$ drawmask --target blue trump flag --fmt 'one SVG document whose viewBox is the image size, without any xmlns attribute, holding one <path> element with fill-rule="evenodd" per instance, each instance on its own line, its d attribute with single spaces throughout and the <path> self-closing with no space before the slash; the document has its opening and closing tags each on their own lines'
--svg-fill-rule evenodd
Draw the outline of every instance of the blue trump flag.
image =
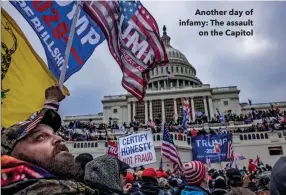
<svg viewBox="0 0 286 195">
<path fill-rule="evenodd" d="M 202 163 L 206 163 L 206 159 L 211 159 L 209 160 L 213 163 L 225 161 L 228 161 L 228 153 L 230 153 L 232 148 L 232 135 L 230 134 L 216 134 L 218 135 L 197 136 L 191 138 L 192 147 L 193 159 L 194 160 L 201 161 Z"/>
<path fill-rule="evenodd" d="M 40 39 L 45 51 L 47 58 L 49 69 L 59 81 L 62 67 L 64 63 L 65 52 L 71 27 L 77 4 L 76 1 L 56 1 L 9 1 L 22 15 L 32 27 Z M 85 63 L 93 53 L 95 48 L 105 40 L 103 33 L 93 20 L 80 8 L 79 16 L 76 25 L 72 44 L 67 68 L 65 77 L 65 81 L 73 74 L 80 70 Z"/>
</svg>

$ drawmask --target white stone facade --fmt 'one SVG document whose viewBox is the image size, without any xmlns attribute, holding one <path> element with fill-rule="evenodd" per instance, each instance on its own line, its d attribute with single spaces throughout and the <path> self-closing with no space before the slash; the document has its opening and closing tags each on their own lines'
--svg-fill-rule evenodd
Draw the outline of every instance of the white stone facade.
<svg viewBox="0 0 286 195">
<path fill-rule="evenodd" d="M 160 113 L 162 121 L 167 121 L 176 116 L 180 116 L 182 113 L 182 107 L 180 107 L 182 97 L 189 98 L 191 109 L 191 118 L 193 122 L 196 117 L 194 111 L 203 111 L 209 118 L 213 118 L 217 112 L 216 109 L 217 107 L 221 113 L 230 108 L 234 113 L 239 114 L 241 113 L 239 102 L 239 91 L 236 86 L 223 88 L 212 88 L 208 85 L 203 85 L 201 86 L 191 86 L 178 89 L 177 88 L 156 90 L 148 89 L 143 102 L 139 103 L 132 95 L 110 96 L 105 96 L 102 101 L 103 105 L 103 122 L 107 123 L 110 117 L 119 124 L 125 123 L 130 123 L 134 118 L 134 116 L 137 116 L 141 122 L 146 124 L 149 119 L 154 120 Z M 141 109 L 135 108 L 140 105 Z M 158 109 L 154 113 L 153 109 Z M 158 105 L 157 106 L 153 104 L 154 102 Z M 168 107 L 165 105 L 168 104 Z"/>
<path fill-rule="evenodd" d="M 285 154 L 286 148 L 286 130 L 282 131 L 276 132 L 273 133 L 269 132 L 263 132 L 259 133 L 260 139 L 258 139 L 257 132 L 251 133 L 233 134 L 233 142 L 234 154 L 239 154 L 243 155 L 247 159 L 236 162 L 240 168 L 247 165 L 250 158 L 255 160 L 258 155 L 264 164 L 268 164 L 272 166 L 281 156 Z M 67 145 L 71 153 L 76 156 L 82 153 L 89 153 L 96 157 L 103 155 L 107 153 L 107 149 L 105 147 L 105 141 L 90 141 L 86 142 L 82 141 L 80 142 L 67 142 Z M 181 142 L 175 138 L 174 138 L 174 142 L 176 146 L 180 156 L 182 163 L 190 162 L 192 159 L 192 147 L 188 144 L 186 134 Z M 162 134 L 153 134 L 153 138 L 155 147 L 156 157 L 157 163 L 149 164 L 144 167 L 151 167 L 158 168 L 161 157 L 161 146 Z M 165 169 L 172 169 L 172 163 L 163 157 L 163 164 Z M 274 155 L 270 155 L 270 148 L 281 148 L 281 153 Z M 221 167 L 225 167 L 226 162 L 222 162 L 221 164 L 217 163 L 213 163 L 211 167 L 220 169 Z M 253 139 L 241 140 L 241 136 L 244 137 L 249 135 L 255 135 L 256 139 L 254 141 Z M 260 138 L 263 133 L 263 139 Z M 175 133 L 171 133 L 175 137 Z M 265 134 L 267 134 L 267 138 L 266 138 Z"/>
</svg>

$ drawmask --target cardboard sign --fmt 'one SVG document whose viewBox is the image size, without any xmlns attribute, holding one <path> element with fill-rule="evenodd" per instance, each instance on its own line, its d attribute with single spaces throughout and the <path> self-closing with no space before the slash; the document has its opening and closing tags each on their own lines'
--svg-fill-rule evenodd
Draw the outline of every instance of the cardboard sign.
<svg viewBox="0 0 286 195">
<path fill-rule="evenodd" d="M 119 153 L 118 155 L 120 160 L 130 165 L 130 167 L 137 167 L 143 165 L 150 164 L 156 162 L 156 158 L 153 140 L 151 131 L 142 131 L 144 132 L 137 133 L 124 137 L 119 138 Z"/>
</svg>

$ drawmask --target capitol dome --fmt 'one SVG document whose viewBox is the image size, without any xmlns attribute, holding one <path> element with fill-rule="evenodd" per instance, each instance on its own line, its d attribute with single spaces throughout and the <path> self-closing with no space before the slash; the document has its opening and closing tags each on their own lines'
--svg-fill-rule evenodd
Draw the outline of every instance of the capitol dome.
<svg viewBox="0 0 286 195">
<path fill-rule="evenodd" d="M 155 90 L 175 88 L 180 88 L 194 86 L 202 85 L 202 83 L 196 76 L 196 69 L 192 65 L 187 59 L 183 53 L 176 49 L 171 46 L 170 43 L 171 38 L 167 34 L 165 25 L 163 28 L 163 35 L 161 39 L 165 46 L 169 62 L 166 66 L 162 67 L 159 66 L 150 71 L 150 78 L 148 86 L 149 89 Z"/>
</svg>

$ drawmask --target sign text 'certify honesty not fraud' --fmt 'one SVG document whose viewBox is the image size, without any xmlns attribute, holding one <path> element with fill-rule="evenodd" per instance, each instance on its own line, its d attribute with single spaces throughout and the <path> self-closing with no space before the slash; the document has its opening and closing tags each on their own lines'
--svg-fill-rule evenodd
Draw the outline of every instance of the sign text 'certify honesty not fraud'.
<svg viewBox="0 0 286 195">
<path fill-rule="evenodd" d="M 152 137 L 152 132 L 150 131 L 145 131 L 138 133 L 134 134 L 124 137 L 119 138 L 119 159 L 124 162 L 130 165 L 130 167 L 135 167 L 143 165 L 150 164 L 156 162 L 156 158 L 153 140 Z"/>
</svg>

